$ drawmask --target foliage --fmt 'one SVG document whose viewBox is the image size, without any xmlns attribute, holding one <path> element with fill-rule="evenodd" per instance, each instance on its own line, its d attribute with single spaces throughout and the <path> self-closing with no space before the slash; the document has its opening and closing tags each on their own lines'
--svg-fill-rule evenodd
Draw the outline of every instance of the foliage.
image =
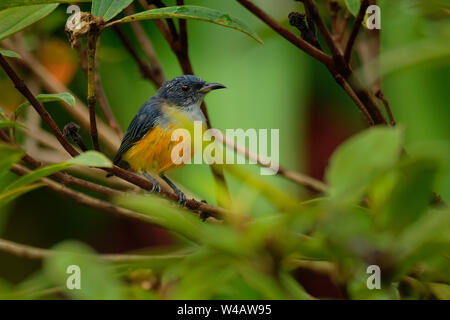
<svg viewBox="0 0 450 320">
<path fill-rule="evenodd" d="M 152 261 L 106 263 L 91 250 L 78 243 L 62 243 L 55 248 L 56 252 L 46 260 L 40 282 L 41 287 L 64 287 L 67 276 L 64 271 L 69 265 L 76 264 L 88 273 L 81 290 L 63 291 L 71 297 L 88 299 L 95 298 L 103 299 L 141 296 L 163 298 L 184 299 L 310 299 L 309 294 L 293 279 L 293 272 L 306 261 L 313 266 L 323 262 L 342 273 L 335 280 L 347 287 L 348 297 L 356 299 L 383 298 L 394 299 L 402 296 L 400 284 L 411 275 L 427 289 L 423 296 L 435 295 L 437 283 L 448 282 L 450 235 L 450 211 L 446 208 L 430 208 L 434 178 L 442 159 L 431 157 L 408 158 L 398 156 L 402 144 L 402 129 L 374 128 L 356 135 L 337 150 L 327 173 L 328 181 L 332 187 L 328 196 L 302 204 L 290 211 L 278 212 L 262 217 L 253 217 L 242 214 L 228 219 L 225 224 L 211 224 L 202 222 L 190 212 L 176 207 L 165 200 L 152 196 L 129 195 L 116 199 L 117 204 L 153 217 L 157 224 L 189 240 L 175 250 L 184 250 L 189 253 L 177 262 L 157 265 Z M 382 290 L 370 290 L 365 286 L 366 268 L 372 264 L 380 265 L 382 272 Z M 139 287 L 126 285 L 127 275 L 135 275 L 142 283 L 156 276 L 162 278 L 162 284 L 154 287 L 145 295 Z M 368 172 L 358 171 L 359 163 L 368 159 L 355 146 L 373 147 L 375 142 L 378 154 L 368 165 Z M 13 183 L 14 187 L 21 187 L 54 170 L 49 167 L 35 172 Z M 347 166 L 356 169 L 352 172 L 360 179 L 355 183 L 347 176 L 337 174 L 336 170 L 345 174 Z M 438 289 L 445 293 L 449 288 L 441 285 Z M 122 274 L 120 282 L 113 273 Z M 72 162 L 88 164 L 76 158 Z M 13 291 L 5 297 L 13 297 L 17 291 Z M 10 159 L 17 152 L 10 149 Z M 101 165 L 90 159 L 89 164 Z M 136 274 L 148 275 L 140 279 Z M 60 169 L 65 164 L 52 167 Z"/>
<path fill-rule="evenodd" d="M 316 299 L 300 281 L 304 274 L 324 276 L 339 290 L 344 299 L 450 299 L 450 211 L 447 205 L 440 204 L 434 191 L 447 190 L 450 154 L 446 143 L 422 147 L 410 154 L 410 132 L 417 132 L 417 122 L 402 121 L 410 126 L 378 127 L 363 130 L 342 143 L 331 156 L 325 174 L 328 192 L 308 200 L 305 194 L 276 180 L 259 176 L 246 168 L 231 165 L 225 168 L 235 192 L 233 206 L 223 214 L 223 221 L 197 214 L 158 196 L 134 192 L 116 192 L 110 197 L 103 195 L 92 200 L 107 204 L 109 212 L 119 208 L 141 215 L 172 235 L 173 243 L 167 247 L 117 255 L 102 255 L 81 241 L 63 240 L 39 253 L 44 263 L 24 280 L 0 282 L 0 299 L 41 299 L 45 298 L 100 299 Z M 265 70 L 259 65 L 250 72 L 252 81 L 238 79 L 242 92 L 217 104 L 223 107 L 215 113 L 218 124 L 227 112 L 239 126 L 245 118 L 276 122 L 281 119 L 295 132 L 304 125 L 289 118 L 299 117 L 299 110 L 287 110 L 294 91 L 322 91 L 325 86 L 314 89 L 310 80 L 316 71 L 296 53 L 288 53 L 284 39 L 277 39 L 264 30 L 253 31 L 245 18 L 238 19 L 221 10 L 191 5 L 158 8 L 116 18 L 132 1 L 92 0 L 91 13 L 106 20 L 105 28 L 122 23 L 159 19 L 177 19 L 198 20 L 237 30 L 266 45 L 284 60 L 291 60 L 283 71 L 268 63 L 273 57 L 256 55 L 252 41 L 235 50 L 232 62 L 246 70 L 249 61 L 238 58 L 244 49 L 252 52 L 249 59 L 263 61 Z M 23 199 L 18 197 L 46 185 L 54 173 L 71 172 L 78 167 L 112 168 L 112 163 L 104 153 L 88 151 L 68 160 L 43 166 L 19 177 L 13 174 L 25 155 L 23 150 L 12 144 L 0 144 L 0 210 L 0 228 L 8 205 L 13 206 Z M 449 55 L 448 24 L 443 21 L 429 26 L 430 38 L 383 50 L 380 72 L 375 78 L 363 77 L 366 71 L 362 66 L 358 72 L 369 84 L 377 77 L 390 76 L 430 62 L 446 65 Z M 126 76 L 103 69 L 107 84 L 115 83 L 109 93 L 116 112 L 130 118 L 135 112 L 133 106 L 143 92 L 148 96 L 148 87 L 139 88 L 140 82 L 129 66 L 122 65 L 115 43 L 108 38 L 102 44 L 99 56 L 102 63 L 108 61 L 126 71 Z M 49 15 L 62 1 L 32 0 L 3 0 L 0 4 L 0 40 L 7 38 Z M 208 33 L 208 47 L 196 46 L 197 59 L 221 61 L 213 52 L 229 50 L 229 38 L 213 37 Z M 1 116 L 0 129 L 14 139 L 14 127 L 22 127 L 26 135 L 16 137 L 20 146 L 26 137 L 27 127 L 13 120 L 31 104 L 24 102 L 15 109 L 14 117 Z M 443 120 L 425 109 L 434 107 L 430 101 L 409 101 L 420 106 L 406 116 L 421 118 L 433 124 Z M 63 102 L 79 112 L 75 96 L 65 93 L 36 95 L 40 103 Z M 81 290 L 67 289 L 68 266 L 79 265 L 82 275 Z M 371 290 L 367 287 L 368 269 L 372 264 L 381 268 L 381 290 Z M 212 194 L 214 189 L 203 175 L 186 181 L 195 184 L 194 194 Z M 358 13 L 361 0 L 339 0 L 340 5 L 354 16 Z M 294 161 L 298 161 L 298 136 L 282 142 L 289 146 Z M 215 72 L 237 77 L 228 64 L 219 62 L 214 68 Z M 407 10 L 430 12 L 426 1 L 418 1 Z M 401 91 L 410 96 L 412 91 L 432 90 L 424 84 Z M 20 55 L 14 51 L 0 49 L 1 56 L 20 59 Z M 410 104 L 401 100 L 395 104 L 398 110 L 410 111 Z M 334 94 L 332 108 L 349 104 Z M 82 229 L 100 230 L 105 224 L 91 222 Z M 73 220 L 82 225 L 84 212 L 80 210 Z M 282 92 L 267 102 L 264 92 Z M 106 173 L 102 172 L 91 179 L 104 182 Z M 412 25 L 426 25 L 419 18 Z M 412 83 L 420 77 L 412 77 L 404 83 Z M 106 242 L 114 242 L 115 238 L 108 234 Z M 267 117 L 267 105 L 274 111 Z M 116 188 L 116 180 L 107 182 Z M 163 60 L 166 65 L 173 65 L 170 60 Z M 53 204 L 49 195 L 44 201 Z M 253 89 L 258 90 L 258 94 L 249 94 Z M 56 108 L 51 113 L 59 114 Z"/>
</svg>

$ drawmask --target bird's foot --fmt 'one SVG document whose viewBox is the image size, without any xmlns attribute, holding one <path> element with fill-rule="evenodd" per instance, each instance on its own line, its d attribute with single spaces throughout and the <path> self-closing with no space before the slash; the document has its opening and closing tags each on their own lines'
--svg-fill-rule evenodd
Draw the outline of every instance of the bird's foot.
<svg viewBox="0 0 450 320">
<path fill-rule="evenodd" d="M 156 183 L 153 183 L 152 189 L 149 191 L 152 193 L 160 193 L 161 191 L 161 187 L 159 183 L 158 182 L 154 182 Z"/>
<path fill-rule="evenodd" d="M 173 191 L 178 195 L 178 203 L 183 206 L 185 206 L 187 200 L 185 194 L 180 190 L 178 189 Z"/>
<path fill-rule="evenodd" d="M 151 175 L 146 172 L 144 172 L 144 176 L 152 183 L 152 187 L 150 191 L 152 193 L 160 193 L 161 191 L 161 187 L 158 181 L 151 176 Z"/>
</svg>

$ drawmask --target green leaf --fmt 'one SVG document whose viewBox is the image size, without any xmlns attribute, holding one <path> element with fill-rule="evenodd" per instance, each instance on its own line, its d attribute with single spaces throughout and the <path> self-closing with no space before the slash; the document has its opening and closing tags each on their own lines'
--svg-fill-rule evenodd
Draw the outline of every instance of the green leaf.
<svg viewBox="0 0 450 320">
<path fill-rule="evenodd" d="M 57 101 L 61 101 L 66 103 L 72 107 L 76 106 L 75 105 L 75 99 L 70 93 L 66 92 L 65 93 L 55 94 L 40 94 L 36 96 L 37 100 L 42 103 L 49 102 Z M 25 102 L 16 109 L 15 113 L 16 117 L 22 113 L 24 109 L 31 105 L 29 102 Z"/>
<path fill-rule="evenodd" d="M 450 300 L 450 285 L 445 284 L 441 283 L 429 283 L 428 286 L 430 290 L 433 294 L 435 296 L 439 299 L 442 300 Z"/>
<path fill-rule="evenodd" d="M 0 194 L 0 206 L 2 206 L 27 192 L 31 191 L 40 187 L 44 185 L 45 184 L 39 183 L 35 183 L 37 184 L 26 185 L 28 186 L 22 186 L 18 188 L 4 192 Z"/>
<path fill-rule="evenodd" d="M 355 16 L 357 15 L 361 4 L 361 0 L 345 0 L 345 3 L 347 8 L 351 14 Z"/>
<path fill-rule="evenodd" d="M 154 9 L 145 11 L 129 16 L 123 18 L 118 21 L 123 22 L 129 22 L 141 20 L 158 19 L 170 18 L 191 19 L 209 22 L 240 31 L 248 35 L 257 41 L 263 43 L 261 39 L 243 22 L 226 14 L 216 10 L 204 7 L 196 6 L 191 6 L 177 6 Z"/>
<path fill-rule="evenodd" d="M 9 8 L 21 6 L 28 6 L 42 4 L 64 3 L 83 2 L 89 2 L 92 0 L 80 0 L 76 1 L 70 0 L 1 0 L 0 5 L 0 10 L 2 10 L 6 8 Z"/>
<path fill-rule="evenodd" d="M 343 203 L 356 201 L 360 198 L 367 188 L 368 184 L 381 173 L 392 167 L 399 158 L 402 146 L 403 136 L 403 130 L 399 128 L 375 127 L 364 131 L 344 142 L 332 156 L 326 172 L 326 179 L 329 184 L 331 196 Z"/>
<path fill-rule="evenodd" d="M 18 127 L 25 128 L 27 127 L 19 123 L 14 121 L 0 120 L 0 128 L 13 127 Z"/>
<path fill-rule="evenodd" d="M 380 216 L 383 221 L 383 225 L 390 229 L 398 231 L 402 231 L 410 224 L 418 219 L 428 206 L 432 197 L 432 188 L 435 176 L 438 170 L 438 162 L 426 159 L 419 159 L 421 160 L 411 161 L 401 167 L 399 174 L 398 181 L 392 191 Z"/>
<path fill-rule="evenodd" d="M 44 262 L 44 273 L 54 285 L 63 288 L 65 294 L 74 299 L 102 299 L 122 299 L 122 285 L 113 274 L 112 270 L 107 263 L 99 259 L 91 248 L 80 242 L 67 241 L 57 245 L 52 248 L 54 254 L 50 255 Z M 77 271 L 68 269 L 71 266 L 76 266 L 79 271 L 80 281 L 80 289 L 74 289 L 70 290 L 66 285 L 74 283 L 70 281 L 75 278 Z M 68 278 L 73 275 L 74 278 Z"/>
<path fill-rule="evenodd" d="M 20 160 L 23 157 L 24 153 L 22 150 L 18 149 L 15 147 L 6 144 L 0 143 L 0 173 L 2 173 L 9 170 L 12 166 L 14 164 Z"/>
<path fill-rule="evenodd" d="M 112 162 L 104 155 L 98 152 L 94 151 L 87 151 L 74 158 L 73 158 L 66 162 L 67 163 L 71 165 L 80 165 L 84 166 L 101 167 L 112 167 Z"/>
<path fill-rule="evenodd" d="M 107 21 L 113 18 L 129 5 L 133 0 L 93 0 L 92 3 L 91 13 L 95 16 L 103 18 Z"/>
<path fill-rule="evenodd" d="M 102 154 L 95 151 L 88 151 L 83 153 L 76 157 L 64 162 L 48 166 L 38 169 L 28 174 L 21 177 L 15 181 L 5 188 L 5 190 L 9 190 L 27 185 L 47 176 L 51 175 L 55 173 L 63 170 L 73 165 L 78 165 L 100 167 L 111 167 L 113 163 Z"/>
<path fill-rule="evenodd" d="M 185 210 L 176 207 L 168 201 L 151 195 L 131 195 L 127 196 L 122 196 L 115 199 L 115 202 L 119 205 L 152 217 L 154 223 L 171 231 L 176 232 L 191 240 L 198 242 L 205 238 L 205 224 L 194 214 Z"/>
<path fill-rule="evenodd" d="M 22 59 L 22 57 L 17 53 L 11 50 L 7 50 L 3 49 L 0 48 L 0 55 L 2 55 L 6 57 L 8 57 Z"/>
<path fill-rule="evenodd" d="M 55 10 L 58 4 L 49 4 L 47 5 L 37 5 L 18 7 L 11 8 L 0 11 L 0 41 L 25 28 L 43 18 Z"/>
</svg>

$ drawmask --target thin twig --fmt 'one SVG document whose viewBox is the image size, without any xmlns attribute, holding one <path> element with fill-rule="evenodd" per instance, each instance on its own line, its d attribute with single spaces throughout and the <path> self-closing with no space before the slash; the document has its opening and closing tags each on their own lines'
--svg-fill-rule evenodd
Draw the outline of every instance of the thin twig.
<svg viewBox="0 0 450 320">
<path fill-rule="evenodd" d="M 365 106 L 370 116 L 371 120 L 374 124 L 387 124 L 386 120 L 374 99 L 355 76 L 349 65 L 346 65 L 344 59 L 339 57 L 339 49 L 334 50 L 337 58 L 333 58 L 301 39 L 297 37 L 284 28 L 277 22 L 249 0 L 236 0 L 281 35 L 305 52 L 324 64 L 332 75 L 334 79 L 339 79 L 339 77 L 344 77 L 351 89 L 346 91 L 355 103 L 359 101 L 358 107 L 361 111 L 361 105 Z M 316 18 L 318 26 L 328 44 L 330 36 L 328 31 L 321 18 L 316 16 L 317 9 L 308 11 L 311 16 Z M 315 3 L 309 0 L 304 0 L 311 8 L 316 7 Z M 333 45 L 330 43 L 331 48 L 337 48 L 336 44 Z M 357 99 L 350 95 L 352 93 L 356 94 Z M 345 91 L 346 86 L 342 86 Z"/>
<path fill-rule="evenodd" d="M 353 89 L 348 83 L 342 76 L 338 74 L 335 78 L 336 81 L 344 90 L 354 102 L 362 113 L 367 122 L 370 126 L 374 126 L 374 122 L 366 107 L 362 102 L 355 92 L 354 93 Z"/>
<path fill-rule="evenodd" d="M 133 32 L 145 55 L 149 62 L 155 78 L 157 87 L 160 87 L 166 79 L 161 65 L 158 59 L 154 49 L 152 43 L 146 33 L 139 21 L 135 21 L 130 23 Z M 124 10 L 127 15 L 133 15 L 135 12 L 133 4 L 132 4 Z"/>
<path fill-rule="evenodd" d="M 171 33 L 165 22 L 161 19 L 154 19 L 152 20 L 161 33 L 168 43 L 172 43 L 173 42 L 173 38 Z M 145 10 L 149 10 L 155 8 L 155 6 L 154 5 L 150 5 L 146 0 L 138 0 L 141 5 Z"/>
<path fill-rule="evenodd" d="M 317 5 L 311 0 L 304 0 L 305 9 L 308 16 L 314 21 L 323 37 L 328 47 L 332 54 L 336 66 L 341 74 L 345 75 L 349 73 L 349 71 L 343 59 L 342 53 L 339 48 L 336 44 L 332 36 L 319 13 Z"/>
<path fill-rule="evenodd" d="M 98 35 L 95 30 L 89 34 L 87 39 L 88 43 L 87 55 L 88 65 L 88 88 L 87 99 L 89 111 L 90 121 L 90 132 L 93 144 L 95 150 L 100 151 L 100 145 L 99 145 L 97 128 L 96 119 L 96 93 L 95 89 L 96 65 L 96 48 Z"/>
<path fill-rule="evenodd" d="M 286 29 L 271 17 L 264 12 L 264 11 L 248 0 L 236 0 L 241 4 L 258 17 L 278 33 L 290 42 L 314 58 L 326 65 L 330 65 L 332 62 L 332 58 L 325 53 L 319 50 L 307 42 L 300 38 L 296 36 L 288 30 Z"/>
<path fill-rule="evenodd" d="M 45 259 L 52 255 L 58 253 L 53 250 L 44 249 L 18 243 L 4 239 L 0 239 L 0 251 L 9 253 L 22 258 L 33 259 L 40 260 Z M 189 255 L 189 252 L 181 252 L 177 254 L 159 255 L 149 255 L 127 254 L 100 254 L 95 256 L 105 261 L 116 262 L 123 262 L 146 261 L 158 260 L 171 259 L 182 259 Z"/>
<path fill-rule="evenodd" d="M 86 105 L 70 90 L 56 79 L 45 66 L 43 66 L 35 56 L 27 50 L 21 46 L 5 40 L 1 42 L 7 49 L 12 50 L 20 54 L 22 58 L 17 62 L 21 63 L 29 69 L 43 85 L 48 92 L 58 94 L 56 93 L 67 92 L 75 97 L 75 107 L 71 107 L 66 104 L 67 103 L 61 102 L 62 107 L 81 124 L 83 128 L 89 130 L 89 111 Z M 99 131 L 99 135 L 103 142 L 110 150 L 115 151 L 120 147 L 120 140 L 112 129 L 104 123 L 101 119 L 97 119 L 97 124 Z"/>
<path fill-rule="evenodd" d="M 187 29 L 187 20 L 183 19 L 179 19 L 179 30 L 180 42 L 183 48 L 188 48 Z M 177 0 L 176 3 L 179 7 L 180 6 L 184 5 L 184 0 Z"/>
<path fill-rule="evenodd" d="M 94 198 L 83 193 L 75 191 L 48 178 L 44 178 L 39 180 L 52 190 L 78 203 L 98 210 L 133 219 L 155 224 L 160 224 L 160 220 L 158 218 L 146 215 L 130 210 L 124 208 L 118 207 L 108 202 Z M 24 175 L 30 173 L 31 171 L 20 165 L 16 164 L 10 170 L 19 175 Z"/>
<path fill-rule="evenodd" d="M 351 15 L 350 13 L 346 12 L 344 18 L 343 22 L 342 23 L 341 30 L 338 35 L 336 39 L 337 43 L 342 46 L 342 42 L 346 33 L 348 23 L 350 19 Z"/>
<path fill-rule="evenodd" d="M 57 179 L 64 184 L 78 187 L 98 193 L 107 196 L 112 196 L 120 194 L 121 192 L 115 189 L 104 186 L 88 181 L 75 177 L 66 173 L 58 172 L 51 176 Z M 22 159 L 22 161 L 36 169 L 41 167 L 41 162 L 37 160 L 28 154 L 25 154 Z M 4 132 L 0 129 L 0 139 L 10 144 L 14 144 Z"/>
<path fill-rule="evenodd" d="M 133 45 L 126 35 L 122 30 L 119 25 L 114 25 L 113 28 L 114 31 L 126 49 L 136 62 L 141 72 L 142 76 L 148 79 L 152 82 L 158 87 L 160 84 L 160 79 L 154 73 L 150 66 L 142 60 L 137 52 L 134 48 Z"/>
<path fill-rule="evenodd" d="M 173 19 L 169 18 L 164 20 L 166 21 L 173 39 L 173 40 L 177 40 L 179 36 L 174 23 Z M 155 5 L 159 8 L 163 8 L 167 6 L 160 0 L 151 0 L 149 1 Z"/>
<path fill-rule="evenodd" d="M 10 78 L 13 82 L 18 91 L 26 98 L 35 109 L 44 121 L 50 128 L 55 134 L 55 136 L 63 147 L 73 156 L 77 155 L 78 153 L 72 146 L 63 136 L 60 130 L 56 124 L 53 120 L 51 116 L 36 98 L 31 92 L 25 84 L 23 80 L 18 77 L 18 76 L 5 59 L 1 54 L 0 57 L 0 64 Z"/>
<path fill-rule="evenodd" d="M 367 8 L 369 5 L 369 0 L 362 0 L 361 3 L 359 11 L 353 25 L 347 44 L 345 48 L 344 58 L 346 63 L 349 64 L 351 59 L 352 54 L 354 45 L 355 42 L 362 24 Z"/>
<path fill-rule="evenodd" d="M 106 96 L 102 88 L 101 82 L 100 73 L 98 69 L 99 64 L 98 63 L 98 55 L 96 55 L 96 65 L 95 80 L 94 78 L 95 84 L 95 93 L 100 107 L 107 121 L 110 126 L 115 132 L 119 138 L 122 138 L 122 132 L 109 104 Z M 97 44 L 98 49 L 100 37 Z"/>
<path fill-rule="evenodd" d="M 279 169 L 275 173 L 284 177 L 298 184 L 306 187 L 312 191 L 321 193 L 327 191 L 328 187 L 325 183 L 303 174 L 294 171 L 288 170 L 282 167 L 278 164 L 271 163 L 268 159 L 264 159 L 258 154 L 252 152 L 246 148 L 224 138 L 223 134 L 219 130 L 215 129 L 217 133 L 215 136 L 222 144 L 239 154 L 263 167 L 268 168 L 275 167 Z"/>
<path fill-rule="evenodd" d="M 389 119 L 392 126 L 395 126 L 396 124 L 395 120 L 390 108 L 388 100 L 386 98 L 381 90 L 378 90 L 375 95 L 378 98 L 382 101 L 388 114 Z"/>
</svg>

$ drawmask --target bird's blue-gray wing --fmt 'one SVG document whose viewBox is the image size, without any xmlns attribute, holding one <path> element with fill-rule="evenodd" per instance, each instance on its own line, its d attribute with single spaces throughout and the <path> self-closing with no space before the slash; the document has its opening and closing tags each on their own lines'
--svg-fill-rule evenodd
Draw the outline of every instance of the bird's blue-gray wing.
<svg viewBox="0 0 450 320">
<path fill-rule="evenodd" d="M 135 143 L 141 139 L 153 128 L 160 117 L 161 113 L 159 105 L 164 102 L 154 96 L 141 107 L 136 115 L 133 119 L 125 133 L 119 149 L 116 154 L 114 158 L 114 164 L 118 165 L 121 160 L 122 155 L 130 149 Z"/>
</svg>

